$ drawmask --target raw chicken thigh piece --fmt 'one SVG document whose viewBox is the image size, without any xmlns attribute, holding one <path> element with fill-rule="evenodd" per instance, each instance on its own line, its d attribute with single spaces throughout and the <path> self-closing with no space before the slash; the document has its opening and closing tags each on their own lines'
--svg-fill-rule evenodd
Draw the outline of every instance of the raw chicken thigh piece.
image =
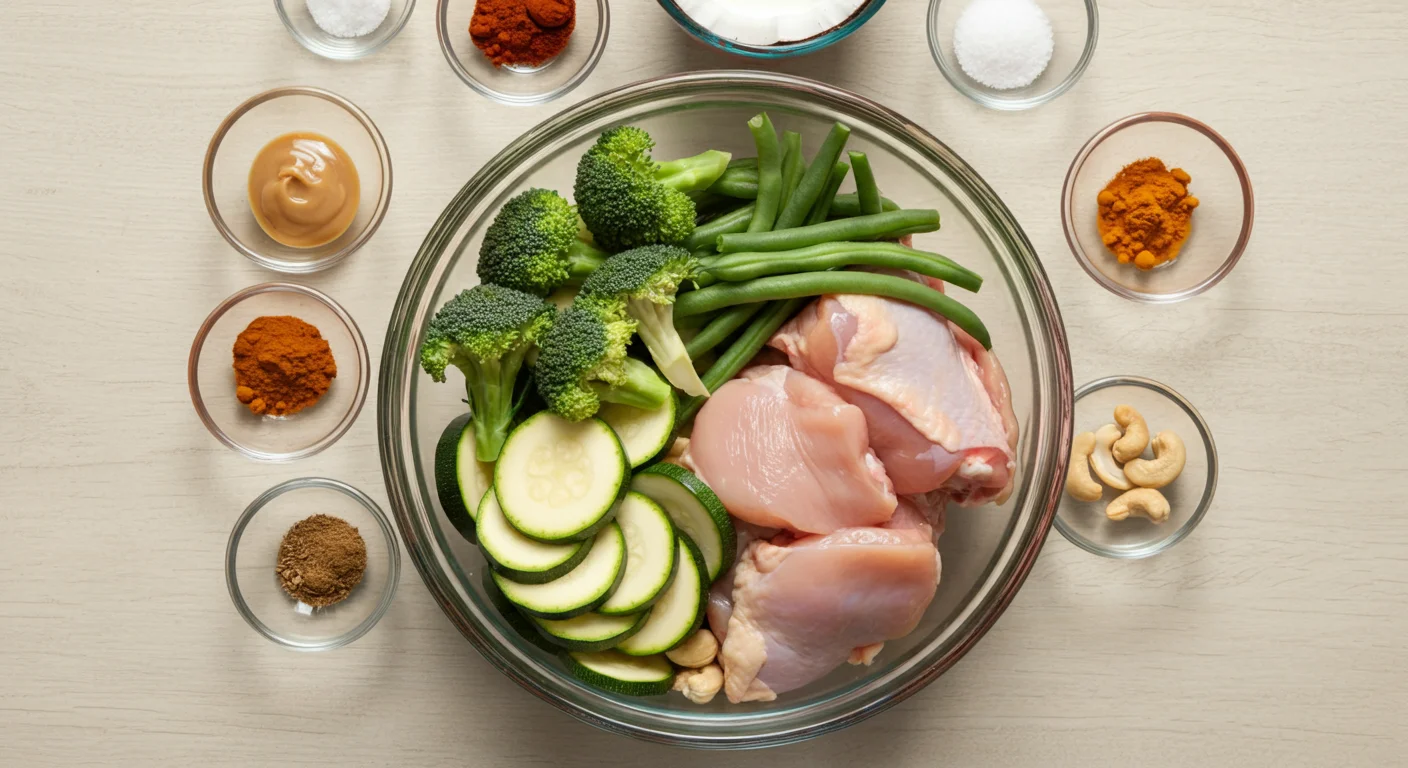
<svg viewBox="0 0 1408 768">
<path fill-rule="evenodd" d="M 719 659 L 725 671 L 724 691 L 731 702 L 773 700 L 777 695 L 810 684 L 844 662 L 868 663 L 886 640 L 904 637 L 916 627 L 935 594 L 938 575 L 936 552 L 927 532 L 916 528 L 855 527 L 842 529 L 825 536 L 807 536 L 783 545 L 763 540 L 753 541 L 739 558 L 733 582 L 733 605 Z M 907 511 L 908 520 L 918 516 Z"/>
<path fill-rule="evenodd" d="M 806 308 L 771 340 L 771 345 L 787 353 L 794 366 L 834 386 L 839 395 L 865 413 L 871 446 L 882 461 L 897 493 L 918 494 L 941 489 L 961 505 L 974 506 L 1007 498 L 1014 475 L 1017 425 L 1011 410 L 1007 383 L 997 358 L 939 316 L 908 303 L 874 296 L 839 295 L 823 297 Z M 979 358 L 965 340 L 984 353 Z"/>
<path fill-rule="evenodd" d="M 734 517 L 756 525 L 824 535 L 842 528 L 881 524 L 891 517 L 897 501 L 884 467 L 870 449 L 865 418 L 860 410 L 841 399 L 826 384 L 786 366 L 756 366 L 719 388 L 698 412 L 684 461 L 717 495 L 725 507 Z"/>
</svg>

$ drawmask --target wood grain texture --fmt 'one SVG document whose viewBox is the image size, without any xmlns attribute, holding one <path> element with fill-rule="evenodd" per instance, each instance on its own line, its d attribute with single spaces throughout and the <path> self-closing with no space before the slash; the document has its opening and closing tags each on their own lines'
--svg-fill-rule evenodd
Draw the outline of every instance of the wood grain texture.
<svg viewBox="0 0 1408 768">
<path fill-rule="evenodd" d="M 937 74 L 925 46 L 920 0 L 893 0 L 853 38 L 820 54 L 774 66 L 867 94 L 916 120 L 967 158 L 1009 203 L 1043 257 L 1071 333 L 1076 381 L 1130 372 L 1166 381 L 1196 403 L 1215 431 L 1224 465 L 1215 507 L 1198 532 L 1171 552 L 1137 564 L 1094 559 L 1053 535 L 1026 586 L 990 635 L 950 673 L 903 705 L 844 733 L 793 747 L 724 757 L 639 745 L 589 729 L 525 693 L 488 666 L 453 630 L 408 566 L 391 613 L 368 637 L 335 654 L 292 654 L 257 639 L 230 608 L 219 564 L 232 519 L 257 492 L 292 476 L 340 477 L 384 501 L 371 406 L 337 447 L 294 466 L 257 466 L 216 445 L 190 410 L 183 370 L 192 333 L 212 305 L 238 288 L 273 277 L 238 257 L 212 229 L 199 196 L 199 164 L 211 130 L 242 99 L 274 84 L 314 83 L 347 95 L 375 117 L 394 151 L 394 203 L 376 239 L 346 265 L 304 281 L 335 295 L 360 322 L 374 351 L 407 263 L 446 201 L 483 162 L 526 128 L 587 95 L 647 75 L 742 64 L 691 42 L 648 0 L 616 2 L 611 44 L 596 73 L 564 102 L 523 109 L 494 106 L 470 92 L 447 70 L 433 35 L 434 2 L 423 0 L 402 36 L 369 60 L 342 64 L 314 58 L 286 35 L 267 1 L 0 2 L 0 412 L 0 766 L 424 765 L 805 766 L 813 764 L 1095 766 L 1389 765 L 1407 751 L 1408 524 L 1399 492 L 1408 491 L 1402 435 L 1408 428 L 1407 145 L 1398 126 L 1408 99 L 1408 23 L 1397 1 L 1121 0 L 1104 4 L 1100 51 L 1082 82 L 1055 103 L 1024 115 L 988 112 L 962 98 Z M 1257 229 L 1242 266 L 1211 294 L 1169 308 L 1136 307 L 1097 288 L 1069 257 L 1057 214 L 1060 184 L 1073 152 L 1099 127 L 1130 112 L 1159 108 L 1186 112 L 1215 126 L 1240 150 L 1258 191 Z"/>
</svg>

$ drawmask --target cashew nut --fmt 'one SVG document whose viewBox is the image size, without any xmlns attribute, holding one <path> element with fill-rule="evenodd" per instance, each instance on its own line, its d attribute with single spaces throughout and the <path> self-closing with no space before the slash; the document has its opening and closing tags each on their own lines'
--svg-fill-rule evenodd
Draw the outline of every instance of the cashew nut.
<svg viewBox="0 0 1408 768">
<path fill-rule="evenodd" d="M 1145 420 L 1141 414 L 1131 406 L 1121 404 L 1114 409 L 1114 420 L 1124 431 L 1123 436 L 1112 445 L 1112 453 L 1115 460 L 1123 464 L 1139 457 L 1148 445 L 1150 434 Z"/>
<path fill-rule="evenodd" d="M 1071 497 L 1081 501 L 1091 501 L 1100 500 L 1104 489 L 1090 475 L 1090 456 L 1095 446 L 1095 434 L 1091 432 L 1084 432 L 1074 436 L 1066 480 L 1066 491 Z"/>
<path fill-rule="evenodd" d="M 1138 488 L 1121 494 L 1108 505 L 1106 510 L 1107 518 L 1114 521 L 1121 521 L 1133 516 L 1145 517 L 1157 524 L 1165 522 L 1169 517 L 1171 509 L 1168 501 L 1159 491 L 1149 488 Z"/>
<path fill-rule="evenodd" d="M 1155 456 L 1153 460 L 1136 459 L 1129 462 L 1123 467 L 1128 479 L 1139 486 L 1147 488 L 1160 488 L 1166 486 L 1179 476 L 1186 464 L 1186 449 L 1181 439 L 1171 431 L 1162 431 L 1153 438 L 1153 449 Z"/>
<path fill-rule="evenodd" d="M 1134 487 L 1112 455 L 1112 446 L 1122 435 L 1120 428 L 1114 424 L 1108 424 L 1101 427 L 1095 434 L 1095 444 L 1090 457 L 1090 465 L 1101 482 L 1113 488 L 1124 491 L 1129 490 Z"/>
<path fill-rule="evenodd" d="M 700 669 L 686 669 L 677 673 L 672 690 L 681 691 L 688 700 L 696 704 L 708 704 L 721 689 L 723 684 L 723 672 L 719 664 L 710 664 Z"/>
<path fill-rule="evenodd" d="M 682 643 L 666 652 L 667 658 L 678 666 L 695 669 L 704 667 L 712 663 L 715 659 L 719 646 L 718 642 L 714 634 L 709 629 L 700 629 Z"/>
</svg>

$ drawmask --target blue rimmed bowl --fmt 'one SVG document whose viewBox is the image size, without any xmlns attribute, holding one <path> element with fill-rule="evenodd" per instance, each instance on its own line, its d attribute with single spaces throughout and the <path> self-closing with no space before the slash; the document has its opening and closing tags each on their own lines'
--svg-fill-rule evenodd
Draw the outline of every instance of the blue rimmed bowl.
<svg viewBox="0 0 1408 768">
<path fill-rule="evenodd" d="M 761 59 L 773 59 L 797 56 L 821 50 L 847 37 L 867 22 L 884 4 L 886 0 L 867 0 L 845 21 L 825 32 L 802 40 L 761 44 L 744 43 L 720 35 L 697 21 L 674 0 L 657 0 L 663 9 L 691 36 L 711 46 L 729 53 Z"/>
</svg>

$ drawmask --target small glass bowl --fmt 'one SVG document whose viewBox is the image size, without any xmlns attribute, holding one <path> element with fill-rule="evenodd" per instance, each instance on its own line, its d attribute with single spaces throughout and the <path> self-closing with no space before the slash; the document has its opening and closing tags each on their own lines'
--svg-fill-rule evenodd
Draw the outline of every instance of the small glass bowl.
<svg viewBox="0 0 1408 768">
<path fill-rule="evenodd" d="M 1078 501 L 1063 492 L 1054 525 L 1074 545 L 1090 552 L 1111 558 L 1136 559 L 1156 555 L 1184 539 L 1203 519 L 1213 499 L 1218 477 L 1217 451 L 1210 430 L 1198 411 L 1181 395 L 1157 381 L 1133 376 L 1115 376 L 1092 381 L 1075 391 L 1074 432 L 1096 431 L 1103 425 L 1114 422 L 1113 411 L 1121 403 L 1134 407 L 1145 419 L 1152 436 L 1169 429 L 1184 441 L 1188 456 L 1184 470 L 1169 486 L 1159 489 L 1171 504 L 1170 519 L 1158 525 L 1142 517 L 1113 522 L 1106 517 L 1105 506 L 1123 492 L 1107 487 L 1101 500 L 1093 502 Z M 1152 451 L 1146 448 L 1144 458 L 1152 458 Z"/>
<path fill-rule="evenodd" d="M 399 580 L 400 554 L 395 542 L 396 532 L 387 516 L 370 497 L 348 484 L 325 478 L 301 478 L 286 481 L 262 493 L 239 515 L 228 541 L 225 559 L 225 574 L 230 597 L 243 619 L 261 635 L 282 646 L 301 651 L 323 651 L 345 646 L 366 634 L 388 610 Z M 314 514 L 326 514 L 343 519 L 358 530 L 366 545 L 367 563 L 362 580 L 342 602 L 316 609 L 295 599 L 283 590 L 275 571 L 280 543 L 292 525 Z"/>
<path fill-rule="evenodd" d="M 476 4 L 475 0 L 438 0 L 437 27 L 440 46 L 450 67 L 463 82 L 481 95 L 506 105 L 534 105 L 549 102 L 571 91 L 590 75 L 604 52 L 610 25 L 610 10 L 607 0 L 580 0 L 576 2 L 575 25 L 566 47 L 559 55 L 537 67 L 495 66 L 475 45 L 469 33 L 470 22 Z"/>
<path fill-rule="evenodd" d="M 1166 111 L 1135 114 L 1115 122 L 1095 134 L 1076 155 L 1065 178 L 1061 202 L 1062 221 L 1067 242 L 1081 267 L 1103 287 L 1127 299 L 1152 303 L 1173 303 L 1199 294 L 1219 283 L 1236 265 L 1248 244 L 1254 219 L 1254 196 L 1247 170 L 1231 145 L 1212 128 L 1187 116 Z M 1148 156 L 1162 159 L 1169 168 L 1181 167 L 1192 176 L 1188 189 L 1201 202 L 1192 214 L 1192 229 L 1177 258 L 1149 271 L 1118 262 L 1116 256 L 1103 245 L 1098 229 L 1098 194 L 1125 165 Z"/>
<path fill-rule="evenodd" d="M 372 237 L 386 214 L 392 192 L 392 172 L 389 151 L 380 132 L 367 114 L 343 97 L 319 88 L 297 86 L 272 89 L 244 101 L 222 121 L 210 142 L 204 159 L 202 185 L 207 209 L 218 231 L 236 250 L 263 267 L 284 273 L 305 274 L 327 269 L 353 254 Z M 260 150 L 275 138 L 294 131 L 316 132 L 335 140 L 350 155 L 358 173 L 361 191 L 358 212 L 345 233 L 327 244 L 313 248 L 293 248 L 279 243 L 267 235 L 256 220 L 249 203 L 248 182 L 250 167 Z"/>
<path fill-rule="evenodd" d="M 748 57 L 764 59 L 776 59 L 797 56 L 821 50 L 851 35 L 879 11 L 885 0 L 869 0 L 842 24 L 826 32 L 804 40 L 770 45 L 757 45 L 739 42 L 716 34 L 696 21 L 673 0 L 658 0 L 659 3 L 681 28 L 694 38 L 722 51 Z"/>
<path fill-rule="evenodd" d="M 314 455 L 332 445 L 352 426 L 367 397 L 370 379 L 369 355 L 363 336 L 351 316 L 330 297 L 312 288 L 286 283 L 267 283 L 243 289 L 220 303 L 199 327 L 188 358 L 188 386 L 197 415 L 217 440 L 251 459 L 270 462 L 286 462 Z M 255 318 L 268 315 L 293 315 L 317 327 L 329 345 L 338 370 L 329 390 L 313 405 L 292 415 L 280 417 L 256 415 L 236 399 L 232 348 L 237 337 Z"/>
<path fill-rule="evenodd" d="M 415 0 L 390 0 L 390 7 L 385 19 L 375 30 L 359 37 L 349 38 L 333 36 L 318 26 L 307 6 L 307 0 L 274 0 L 275 7 L 281 20 L 293 38 L 313 53 L 330 59 L 351 60 L 364 57 L 380 49 L 398 34 L 406 24 L 414 9 Z"/>
<path fill-rule="evenodd" d="M 1030 109 L 1051 101 L 1072 87 L 1084 73 L 1094 55 L 1099 35 L 1099 14 L 1096 0 L 1033 0 L 1049 17 L 1054 39 L 1052 58 L 1043 72 L 1034 82 L 1022 88 L 1002 90 L 991 88 L 969 77 L 958 63 L 953 46 L 954 29 L 960 15 L 973 0 L 931 0 L 927 21 L 927 37 L 931 54 L 941 73 L 956 89 L 977 103 L 993 109 L 1011 111 Z"/>
</svg>

